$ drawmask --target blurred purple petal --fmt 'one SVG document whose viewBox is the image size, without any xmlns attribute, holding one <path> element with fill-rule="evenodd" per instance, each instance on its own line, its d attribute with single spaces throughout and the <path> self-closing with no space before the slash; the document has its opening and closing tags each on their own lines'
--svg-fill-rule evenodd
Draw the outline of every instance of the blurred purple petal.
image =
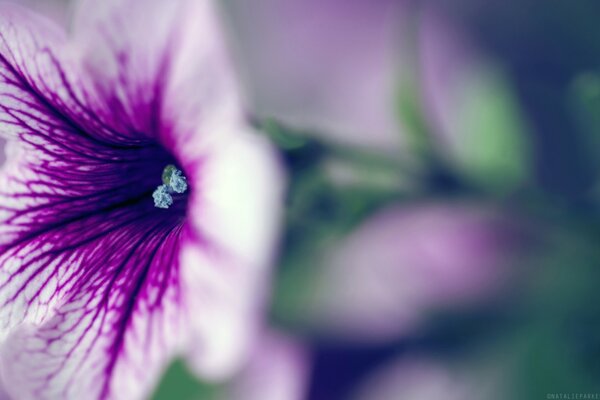
<svg viewBox="0 0 600 400">
<path fill-rule="evenodd" d="M 248 2 L 239 0 L 231 3 L 235 36 L 241 43 L 239 50 L 255 110 L 262 117 L 274 117 L 292 125 L 325 133 L 335 139 L 383 149 L 399 146 L 402 140 L 396 118 L 394 101 L 398 64 L 396 59 L 399 8 L 404 2 L 400 0 L 351 0 L 297 0 Z"/>
<path fill-rule="evenodd" d="M 510 223 L 502 216 L 481 208 L 464 205 L 427 204 L 418 206 L 392 206 L 373 216 L 348 237 L 326 259 L 324 268 L 316 277 L 318 283 L 308 312 L 313 323 L 318 329 L 352 338 L 385 339 L 410 331 L 422 323 L 428 312 L 443 308 L 459 308 L 468 306 L 499 293 L 511 274 L 509 267 L 516 248 L 508 235 Z"/>
</svg>

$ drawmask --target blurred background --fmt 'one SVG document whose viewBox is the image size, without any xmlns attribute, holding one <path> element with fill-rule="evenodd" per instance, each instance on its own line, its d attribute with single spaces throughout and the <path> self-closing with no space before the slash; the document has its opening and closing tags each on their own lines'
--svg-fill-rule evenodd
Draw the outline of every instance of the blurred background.
<svg viewBox="0 0 600 400">
<path fill-rule="evenodd" d="M 286 218 L 276 266 L 268 324 L 248 364 L 231 381 L 215 383 L 198 382 L 179 361 L 169 367 L 153 399 L 306 400 L 545 399 L 586 394 L 600 399 L 600 100 L 600 2 L 592 0 L 442 1 L 378 0 L 222 0 L 222 16 L 246 96 L 249 120 L 277 145 L 289 173 Z M 68 21 L 68 8 L 50 6 L 50 0 L 28 1 L 60 21 Z"/>
</svg>

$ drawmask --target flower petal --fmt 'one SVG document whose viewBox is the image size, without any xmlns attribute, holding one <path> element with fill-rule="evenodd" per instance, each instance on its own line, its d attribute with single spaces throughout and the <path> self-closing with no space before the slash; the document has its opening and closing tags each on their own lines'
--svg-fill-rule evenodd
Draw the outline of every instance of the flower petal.
<svg viewBox="0 0 600 400">
<path fill-rule="evenodd" d="M 73 124 L 66 118 L 57 115 L 39 98 L 24 90 L 21 99 L 28 98 L 30 109 L 37 108 L 36 115 L 25 109 L 16 109 L 2 100 L 4 127 L 12 120 L 21 142 L 10 142 L 9 159 L 0 176 L 0 334 L 10 335 L 1 350 L 2 373 L 12 383 L 8 389 L 13 397 L 21 399 L 66 398 L 139 398 L 148 390 L 166 358 L 176 350 L 180 315 L 179 306 L 178 244 L 182 226 L 175 213 L 157 218 L 148 189 L 154 175 L 159 180 L 161 168 L 143 161 L 142 153 L 160 163 L 161 153 L 152 147 L 129 152 L 89 140 L 78 141 Z M 60 142 L 71 137 L 75 143 Z"/>
<path fill-rule="evenodd" d="M 307 323 L 321 334 L 361 341 L 384 342 L 415 331 L 425 323 L 431 310 L 459 311 L 499 299 L 516 277 L 511 264 L 524 248 L 511 238 L 523 236 L 524 228 L 508 215 L 480 204 L 470 203 L 427 203 L 413 206 L 391 205 L 372 216 L 323 257 L 323 264 L 317 270 L 305 298 L 304 312 Z"/>
<path fill-rule="evenodd" d="M 282 199 L 284 179 L 271 147 L 264 138 L 250 132 L 229 132 L 224 132 L 197 174 L 191 175 L 191 184 L 200 190 L 191 197 L 188 218 L 193 235 L 209 243 L 212 251 L 206 251 L 197 240 L 184 243 L 183 247 L 182 272 L 189 295 L 186 299 L 192 311 L 191 320 L 196 337 L 189 359 L 196 371 L 202 375 L 218 378 L 228 375 L 239 368 L 247 353 L 268 296 L 267 286 L 282 207 Z M 198 295 L 198 287 L 211 287 L 211 299 Z M 195 311 L 201 308 L 205 309 L 201 315 Z"/>
<path fill-rule="evenodd" d="M 5 157 L 5 153 L 6 141 L 2 138 L 0 137 L 0 168 L 4 164 L 6 156 Z"/>
<path fill-rule="evenodd" d="M 37 114 L 32 114 L 26 109 L 5 108 L 3 126 L 13 119 L 20 142 L 9 141 L 9 159 L 0 176 L 0 334 L 10 336 L 1 349 L 2 373 L 12 384 L 7 388 L 15 399 L 37 398 L 139 398 L 146 392 L 165 361 L 177 348 L 180 313 L 179 302 L 178 247 L 182 226 L 176 213 L 158 217 L 150 199 L 152 176 L 159 180 L 161 168 L 138 157 L 144 154 L 160 165 L 161 153 L 151 146 L 132 153 L 90 141 L 78 141 L 74 128 L 66 119 L 53 114 L 39 98 L 25 92 L 20 98 L 29 98 L 31 108 L 37 108 Z M 64 139 L 73 138 L 74 144 L 58 141 L 61 134 Z"/>
<path fill-rule="evenodd" d="M 98 230 L 93 228 L 92 220 L 74 225 L 83 239 L 79 242 L 54 232 L 54 237 L 62 245 L 52 246 L 46 241 L 39 241 L 55 255 L 52 259 L 19 265 L 20 269 L 29 266 L 23 274 L 15 274 L 13 279 L 19 282 L 22 292 L 18 293 L 20 301 L 41 302 L 64 287 L 62 299 L 50 318 L 46 318 L 40 325 L 24 324 L 14 331 L 2 348 L 2 373 L 11 384 L 8 389 L 15 398 L 25 399 L 86 398 L 140 398 L 148 392 L 166 362 L 181 342 L 182 323 L 180 283 L 177 264 L 179 232 L 168 222 L 146 218 L 142 223 L 110 223 L 111 234 L 98 237 Z M 41 245 L 39 250 L 31 249 L 26 259 L 36 258 L 45 260 Z M 66 281 L 61 278 L 61 272 L 67 273 L 78 270 Z M 111 215 L 115 221 L 122 221 L 126 215 Z M 14 304 L 5 304 L 3 308 L 14 309 Z M 84 229 L 94 233 L 86 235 Z"/>
<path fill-rule="evenodd" d="M 75 59 L 62 57 L 70 52 L 63 35 L 48 22 L 17 8 L 7 7 L 2 14 L 0 42 L 0 117 L 3 133 L 11 137 L 9 159 L 0 176 L 0 334 L 8 337 L 1 350 L 2 374 L 11 381 L 10 394 L 17 398 L 139 398 L 146 394 L 165 362 L 185 342 L 183 326 L 194 309 L 194 321 L 213 314 L 196 312 L 211 303 L 201 301 L 220 289 L 189 284 L 182 288 L 179 265 L 180 245 L 185 245 L 188 252 L 202 252 L 201 231 L 190 235 L 176 210 L 157 214 L 150 197 L 164 166 L 172 161 L 160 147 L 150 141 L 156 121 L 151 111 L 158 96 L 145 98 L 148 81 L 125 80 L 125 86 L 115 85 L 115 92 L 104 91 L 115 76 L 84 75 L 98 70 L 80 69 Z M 235 307 L 219 307 L 234 321 L 246 322 L 255 316 L 256 301 L 243 305 L 243 300 L 257 293 L 256 272 L 266 275 L 265 262 L 258 268 L 241 271 L 240 277 L 252 283 L 236 298 L 235 274 L 225 289 Z M 212 259 L 209 264 L 186 264 L 187 275 L 199 268 L 219 272 L 218 282 L 227 282 L 226 275 Z M 210 348 L 220 330 L 204 320 L 202 333 L 206 335 L 204 346 Z M 254 205 L 267 206 L 262 195 L 245 210 L 255 212 Z M 101 106 L 113 106 L 114 115 L 110 121 Z M 248 333 L 241 324 L 234 334 L 241 339 Z M 178 139 L 171 126 L 164 135 Z M 149 14 L 146 26 L 159 14 Z M 172 141 L 182 145 L 183 138 Z M 230 358 L 240 358 L 231 351 Z M 184 297 L 190 306 L 181 304 Z"/>
<path fill-rule="evenodd" d="M 1 107 L 3 128 L 1 134 L 6 137 L 20 139 L 26 142 L 45 141 L 37 145 L 73 147 L 84 146 L 92 142 L 99 145 L 116 146 L 144 144 L 148 143 L 148 133 L 137 131 L 127 124 L 112 125 L 105 122 L 97 112 L 99 102 L 98 93 L 89 82 L 83 71 L 63 30 L 51 21 L 17 6 L 5 3 L 0 6 L 0 93 L 3 97 Z M 56 120 L 62 121 L 62 126 L 57 126 Z"/>
<path fill-rule="evenodd" d="M 396 36 L 404 2 L 397 0 L 359 0 L 355 1 L 335 0 L 266 0 L 255 2 L 233 0 L 225 2 L 231 13 L 235 36 L 242 45 L 238 47 L 240 59 L 247 74 L 247 83 L 255 111 L 261 117 L 275 118 L 304 130 L 313 130 L 329 139 L 393 151 L 402 146 L 401 129 L 398 125 L 394 101 L 398 67 L 396 49 L 399 44 Z"/>
<path fill-rule="evenodd" d="M 74 33 L 79 62 L 89 80 L 86 84 L 89 92 L 94 94 L 94 110 L 104 123 L 120 131 L 159 137 L 168 147 L 170 141 L 184 139 L 196 131 L 198 126 L 227 108 L 228 116 L 241 113 L 230 64 L 223 50 L 223 42 L 212 1 L 172 0 L 109 0 L 105 1 L 81 0 L 75 16 Z M 202 135 L 211 134 L 205 130 Z"/>
<path fill-rule="evenodd" d="M 56 286 L 57 296 L 43 291 L 41 298 L 24 301 L 22 287 L 33 278 L 32 273 L 54 259 L 58 260 L 50 268 L 66 282 L 75 271 L 71 267 L 60 271 L 60 262 L 67 265 L 75 261 L 67 258 L 60 260 L 58 249 L 75 250 L 67 245 L 92 241 L 97 234 L 110 232 L 115 225 L 145 217 L 149 209 L 142 207 L 132 215 L 123 214 L 118 205 L 132 204 L 144 198 L 154 176 L 159 176 L 161 167 L 145 162 L 144 157 L 159 157 L 154 162 L 166 162 L 167 158 L 153 146 L 133 151 L 100 140 L 90 135 L 62 111 L 71 109 L 52 95 L 61 92 L 50 88 L 65 82 L 52 80 L 64 71 L 43 61 L 55 60 L 48 41 L 55 37 L 57 44 L 62 37 L 47 21 L 29 14 L 15 7 L 3 6 L 0 35 L 0 122 L 3 133 L 18 141 L 10 141 L 6 150 L 8 158 L 0 176 L 0 260 L 2 279 L 0 286 L 0 300 L 3 304 L 0 314 L 0 337 L 21 321 L 41 322 L 54 306 L 54 301 L 69 290 L 64 285 Z M 29 276 L 30 280 L 11 279 L 14 275 Z M 9 300 L 12 304 L 11 308 L 4 307 Z M 116 221 L 121 216 L 127 220 Z M 85 230 L 94 226 L 97 230 Z M 32 264 L 32 269 L 25 271 Z"/>
</svg>

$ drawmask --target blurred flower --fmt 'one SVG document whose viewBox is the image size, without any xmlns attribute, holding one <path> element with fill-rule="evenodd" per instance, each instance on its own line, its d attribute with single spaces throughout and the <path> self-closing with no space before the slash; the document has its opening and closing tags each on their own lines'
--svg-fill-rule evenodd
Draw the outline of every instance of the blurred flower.
<svg viewBox="0 0 600 400">
<path fill-rule="evenodd" d="M 410 331 L 422 324 L 432 311 L 467 308 L 499 293 L 511 275 L 510 262 L 516 254 L 516 237 L 510 236 L 511 224 L 505 217 L 484 208 L 471 205 L 424 204 L 412 206 L 392 206 L 371 217 L 324 257 L 323 266 L 315 272 L 314 281 L 304 316 L 317 330 L 354 339 L 385 340 Z"/>
<path fill-rule="evenodd" d="M 308 386 L 309 358 L 307 350 L 298 342 L 280 333 L 272 332 L 263 335 L 260 342 L 254 348 L 249 362 L 229 386 L 223 400 L 302 400 L 306 398 Z"/>
<path fill-rule="evenodd" d="M 383 149 L 398 148 L 401 142 L 395 114 L 394 96 L 398 64 L 395 59 L 397 43 L 395 35 L 402 0 L 351 0 L 265 0 L 253 1 L 235 0 L 229 3 L 235 37 L 241 43 L 238 49 L 242 67 L 246 74 L 249 93 L 257 114 L 262 117 L 273 117 L 293 126 L 325 133 L 336 139 Z"/>
<path fill-rule="evenodd" d="M 396 0 L 371 1 L 367 0 L 264 0 L 253 2 L 234 0 L 229 5 L 234 36 L 238 44 L 238 56 L 255 113 L 264 118 L 272 118 L 297 129 L 348 144 L 364 146 L 389 153 L 412 157 L 418 148 L 425 146 L 471 178 L 486 187 L 502 190 L 512 189 L 528 177 L 529 167 L 527 126 L 508 78 L 501 67 L 480 50 L 473 41 L 432 5 Z"/>
<path fill-rule="evenodd" d="M 5 339 L 1 351 L 2 374 L 11 396 L 18 399 L 95 398 L 133 399 L 145 397 L 171 356 L 185 351 L 196 371 L 212 378 L 231 373 L 243 360 L 262 305 L 280 203 L 281 176 L 271 148 L 246 125 L 211 1 L 80 1 L 76 12 L 72 39 L 54 23 L 12 4 L 0 6 L 0 125 L 10 147 L 0 175 L 0 334 Z M 162 178 L 162 183 L 172 185 L 173 206 L 163 210 L 154 206 L 152 196 L 169 164 L 186 177 L 189 190 L 173 185 L 174 176 Z"/>
</svg>

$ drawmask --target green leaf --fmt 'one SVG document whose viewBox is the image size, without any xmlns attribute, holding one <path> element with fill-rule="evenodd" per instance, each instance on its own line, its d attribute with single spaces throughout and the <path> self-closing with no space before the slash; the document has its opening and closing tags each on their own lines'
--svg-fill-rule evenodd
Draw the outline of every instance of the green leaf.
<svg viewBox="0 0 600 400">
<path fill-rule="evenodd" d="M 508 80 L 501 71 L 492 67 L 481 67 L 474 70 L 465 81 L 457 99 L 457 106 L 453 136 L 456 142 L 453 146 L 454 160 L 463 175 L 480 186 L 496 193 L 510 192 L 529 178 L 531 171 L 531 159 L 528 129 L 516 97 Z"/>
<path fill-rule="evenodd" d="M 218 394 L 221 390 L 220 386 L 206 384 L 199 381 L 190 373 L 182 360 L 175 360 L 169 367 L 164 374 L 155 392 L 151 397 L 152 400 L 214 400 L 219 398 Z"/>
<path fill-rule="evenodd" d="M 307 142 L 306 138 L 288 129 L 286 129 L 274 120 L 272 119 L 267 119 L 262 121 L 261 128 L 271 139 L 277 146 L 284 150 L 294 150 L 303 147 Z"/>
</svg>

